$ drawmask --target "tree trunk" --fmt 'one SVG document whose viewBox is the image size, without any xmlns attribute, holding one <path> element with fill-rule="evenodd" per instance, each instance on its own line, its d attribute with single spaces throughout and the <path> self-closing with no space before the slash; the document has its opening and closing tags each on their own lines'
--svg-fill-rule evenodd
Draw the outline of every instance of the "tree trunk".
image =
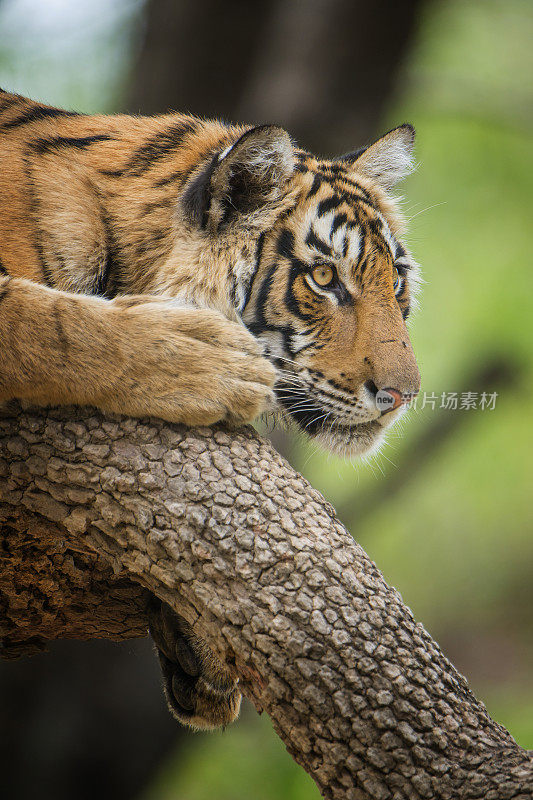
<svg viewBox="0 0 533 800">
<path fill-rule="evenodd" d="M 254 431 L 190 430 L 151 419 L 141 421 L 67 409 L 24 411 L 0 421 L 0 517 L 4 532 L 0 601 L 4 650 L 8 657 L 41 646 L 48 639 L 65 636 L 119 638 L 144 634 L 144 593 L 153 592 L 188 620 L 239 677 L 244 694 L 268 714 L 290 753 L 312 776 L 326 798 L 470 798 L 531 800 L 533 784 L 533 759 L 488 714 L 447 659 L 335 517 L 333 509 Z"/>
</svg>

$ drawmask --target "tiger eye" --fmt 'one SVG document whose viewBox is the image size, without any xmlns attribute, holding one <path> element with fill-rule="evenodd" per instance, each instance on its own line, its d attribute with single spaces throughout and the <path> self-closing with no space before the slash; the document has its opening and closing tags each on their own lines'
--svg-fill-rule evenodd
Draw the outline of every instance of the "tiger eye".
<svg viewBox="0 0 533 800">
<path fill-rule="evenodd" d="M 324 287 L 328 285 L 332 282 L 334 277 L 334 273 L 333 268 L 327 265 L 321 265 L 314 268 L 312 272 L 312 277 L 315 283 L 319 286 Z"/>
</svg>

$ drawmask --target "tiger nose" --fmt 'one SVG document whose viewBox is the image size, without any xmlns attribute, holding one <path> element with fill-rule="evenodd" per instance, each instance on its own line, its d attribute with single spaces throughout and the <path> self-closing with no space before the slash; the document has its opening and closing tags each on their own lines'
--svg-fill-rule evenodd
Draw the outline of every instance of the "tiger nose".
<svg viewBox="0 0 533 800">
<path fill-rule="evenodd" d="M 370 380 L 365 383 L 365 387 L 373 396 L 377 407 L 383 415 L 396 409 L 403 404 L 410 402 L 411 399 L 416 396 L 417 392 L 403 393 L 397 389 L 392 387 L 387 387 L 379 389 L 373 381 Z"/>
</svg>

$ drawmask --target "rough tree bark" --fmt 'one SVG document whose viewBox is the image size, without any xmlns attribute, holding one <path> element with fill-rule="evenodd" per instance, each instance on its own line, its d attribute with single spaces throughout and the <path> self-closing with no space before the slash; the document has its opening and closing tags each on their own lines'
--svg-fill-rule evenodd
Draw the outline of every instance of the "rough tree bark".
<svg viewBox="0 0 533 800">
<path fill-rule="evenodd" d="M 240 678 L 244 694 L 269 715 L 291 754 L 312 776 L 326 798 L 410 798 L 472 798 L 529 800 L 533 786 L 533 757 L 517 745 L 507 731 L 492 720 L 447 659 L 335 517 L 333 509 L 254 431 L 190 430 L 156 421 L 106 418 L 94 411 L 56 409 L 20 412 L 0 422 L 0 518 L 4 535 L 0 591 L 4 653 L 8 656 L 41 647 L 46 640 L 63 636 L 121 638 L 145 633 L 144 598 L 148 589 L 185 616 Z"/>
</svg>

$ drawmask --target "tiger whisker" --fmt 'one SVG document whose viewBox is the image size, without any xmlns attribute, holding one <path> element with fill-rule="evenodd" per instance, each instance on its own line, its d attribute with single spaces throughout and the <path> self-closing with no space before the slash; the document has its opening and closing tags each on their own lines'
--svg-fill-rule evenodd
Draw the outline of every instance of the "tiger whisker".
<svg viewBox="0 0 533 800">
<path fill-rule="evenodd" d="M 285 407 L 287 411 L 291 412 L 296 411 L 314 411 L 319 412 L 323 410 L 319 407 L 315 405 L 310 404 L 306 401 L 302 401 Z"/>
<path fill-rule="evenodd" d="M 312 419 L 303 427 L 306 429 L 310 428 L 308 427 L 315 424 L 325 417 L 330 413 L 328 412 L 329 413 Z"/>
<path fill-rule="evenodd" d="M 411 216 L 406 218 L 406 220 L 408 223 L 410 222 L 418 216 L 424 213 L 437 207 L 442 206 L 446 204 L 446 200 L 426 207 L 425 208 L 420 210 Z"/>
<path fill-rule="evenodd" d="M 282 356 L 277 355 L 272 357 L 274 361 L 279 360 L 298 367 L 299 370 L 301 370 L 303 366 L 296 361 Z"/>
<path fill-rule="evenodd" d="M 275 386 L 280 389 L 284 389 L 298 391 L 303 392 L 308 388 L 299 383 L 288 383 L 281 380 L 280 381 L 276 381 Z"/>
</svg>

